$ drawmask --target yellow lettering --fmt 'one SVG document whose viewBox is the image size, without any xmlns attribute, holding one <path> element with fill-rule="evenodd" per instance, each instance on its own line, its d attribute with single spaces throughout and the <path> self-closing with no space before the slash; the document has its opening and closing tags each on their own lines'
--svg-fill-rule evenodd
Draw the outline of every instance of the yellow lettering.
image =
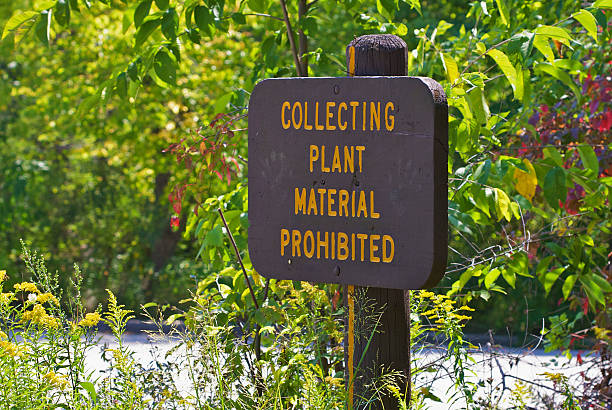
<svg viewBox="0 0 612 410">
<path fill-rule="evenodd" d="M 330 168 L 329 167 L 325 167 L 325 147 L 323 144 L 321 147 L 321 171 L 324 172 L 328 173 L 330 172 Z"/>
<path fill-rule="evenodd" d="M 294 207 L 296 216 L 300 211 L 304 214 L 306 213 L 306 189 L 304 188 L 301 189 L 301 194 L 299 188 L 295 188 L 295 197 L 294 201 L 295 203 Z"/>
<path fill-rule="evenodd" d="M 376 122 L 376 130 L 380 130 L 380 102 L 374 103 L 375 102 L 370 102 L 370 131 L 374 130 L 374 122 Z"/>
<path fill-rule="evenodd" d="M 297 256 L 297 257 L 301 256 L 301 251 L 299 246 L 301 242 L 301 233 L 297 230 L 292 230 L 292 256 Z"/>
<path fill-rule="evenodd" d="M 358 156 L 359 172 L 362 172 L 362 152 L 365 151 L 365 146 L 356 146 L 356 150 L 358 151 Z"/>
<path fill-rule="evenodd" d="M 355 259 L 355 233 L 351 234 L 351 260 L 354 261 Z"/>
<path fill-rule="evenodd" d="M 365 218 L 369 217 L 368 216 L 366 203 L 365 192 L 360 190 L 359 195 L 359 199 L 357 213 L 357 214 L 358 219 L 363 212 Z"/>
<path fill-rule="evenodd" d="M 331 259 L 334 260 L 335 258 L 335 234 L 333 231 L 331 234 Z"/>
<path fill-rule="evenodd" d="M 393 131 L 394 127 L 394 115 L 389 115 L 389 111 L 390 108 L 393 112 L 394 110 L 394 105 L 392 102 L 388 102 L 385 107 L 385 124 L 387 131 Z"/>
<path fill-rule="evenodd" d="M 310 171 L 312 174 L 313 170 L 313 165 L 319 158 L 319 150 L 317 146 L 315 145 L 310 145 L 310 156 L 309 154 L 310 162 Z"/>
<path fill-rule="evenodd" d="M 348 257 L 349 252 L 348 247 L 348 235 L 342 232 L 338 232 L 337 237 L 338 238 L 337 245 L 337 259 L 340 260 L 346 260 Z"/>
<path fill-rule="evenodd" d="M 308 103 L 306 100 L 304 103 L 304 129 L 307 130 L 311 130 L 313 129 L 312 125 L 309 125 L 308 122 Z"/>
<path fill-rule="evenodd" d="M 293 104 L 292 111 L 292 120 L 294 129 L 298 129 L 302 126 L 303 116 L 302 107 L 300 102 L 296 102 Z M 296 120 L 296 108 L 299 108 L 299 122 L 297 121 Z"/>
<path fill-rule="evenodd" d="M 360 106 L 359 105 L 359 102 L 355 101 L 351 101 L 349 104 L 352 108 L 352 130 L 355 130 L 356 118 L 356 107 Z"/>
<path fill-rule="evenodd" d="M 348 146 L 344 146 L 344 172 L 348 172 L 349 168 L 351 173 L 354 173 L 354 146 L 350 146 L 350 154 L 349 152 L 349 148 Z"/>
<path fill-rule="evenodd" d="M 346 120 L 343 122 L 341 118 L 341 114 L 343 107 L 346 112 L 347 108 L 347 104 L 345 102 L 341 102 L 338 107 L 338 126 L 340 130 L 346 130 L 348 125 Z"/>
<path fill-rule="evenodd" d="M 332 164 L 331 172 L 335 172 L 337 168 L 338 172 L 342 172 L 341 162 L 339 156 L 339 150 L 338 146 L 335 146 Z"/>
<path fill-rule="evenodd" d="M 393 238 L 389 235 L 383 235 L 382 244 L 382 261 L 386 263 L 390 263 L 393 259 L 394 255 L 394 243 Z M 387 253 L 387 244 L 389 244 L 389 253 Z"/>
<path fill-rule="evenodd" d="M 366 113 L 367 103 L 364 101 L 362 104 L 362 131 L 365 131 L 366 129 Z"/>
<path fill-rule="evenodd" d="M 379 246 L 374 244 L 374 242 L 379 240 L 380 239 L 380 235 L 370 235 L 370 262 L 380 262 L 380 257 L 376 256 L 374 256 L 374 254 L 379 248 Z"/>
<path fill-rule="evenodd" d="M 319 115 L 319 101 L 315 102 L 315 129 L 318 130 L 323 130 L 324 128 L 324 126 L 318 123 Z"/>
<path fill-rule="evenodd" d="M 360 248 L 361 250 L 360 255 L 360 259 L 363 263 L 364 259 L 364 247 L 365 239 L 367 239 L 368 235 L 364 234 L 357 234 L 357 237 L 360 241 Z"/>
<path fill-rule="evenodd" d="M 285 121 L 285 109 L 289 110 L 290 108 L 290 104 L 288 101 L 284 101 L 281 108 L 281 121 L 283 129 L 287 129 L 290 128 L 291 124 L 291 122 L 289 120 Z"/>
<path fill-rule="evenodd" d="M 333 114 L 334 113 L 330 112 L 330 108 L 332 108 L 335 106 L 335 102 L 327 102 L 326 105 L 326 130 L 335 130 L 336 126 L 330 124 L 330 119 L 333 118 Z"/>
<path fill-rule="evenodd" d="M 374 209 L 374 192 L 372 191 L 370 191 L 370 217 L 374 219 L 376 219 L 380 218 L 380 213 L 376 212 Z"/>
<path fill-rule="evenodd" d="M 304 255 L 308 258 L 312 258 L 314 254 L 314 236 L 312 231 L 308 230 L 307 230 L 304 235 Z M 310 242 L 310 248 L 308 248 L 308 242 Z"/>
<path fill-rule="evenodd" d="M 314 210 L 314 215 L 318 215 L 317 211 L 316 198 L 315 192 L 313 188 L 311 188 L 309 194 L 309 201 L 307 214 L 309 215 L 311 214 L 311 210 Z"/>
<path fill-rule="evenodd" d="M 342 210 L 344 209 L 344 216 L 348 217 L 348 208 L 349 194 L 347 190 L 340 190 L 339 193 L 339 205 L 338 216 L 343 216 L 343 214 Z"/>
<path fill-rule="evenodd" d="M 281 229 L 280 235 L 281 235 L 280 243 L 281 247 L 281 256 L 284 256 L 284 252 L 285 246 L 289 244 L 290 238 L 289 231 L 286 229 Z"/>
<path fill-rule="evenodd" d="M 334 198 L 332 198 L 332 195 L 335 195 L 337 191 L 335 190 L 337 189 L 328 189 L 327 192 L 327 210 L 328 210 L 327 214 L 330 216 L 336 216 L 337 214 L 335 210 L 332 210 L 332 207 L 335 202 Z"/>
<path fill-rule="evenodd" d="M 324 215 L 324 201 L 326 189 L 324 188 L 320 188 L 318 189 L 320 204 L 320 215 Z"/>
<path fill-rule="evenodd" d="M 324 236 L 325 240 L 323 241 L 321 240 L 320 233 L 321 232 L 317 231 L 317 244 L 316 248 L 317 254 L 317 259 L 321 259 L 321 252 L 320 254 L 321 247 L 323 247 L 325 251 L 325 259 L 328 259 L 329 255 L 329 251 L 328 244 L 329 244 L 328 237 L 329 237 L 328 232 L 324 232 Z"/>
</svg>

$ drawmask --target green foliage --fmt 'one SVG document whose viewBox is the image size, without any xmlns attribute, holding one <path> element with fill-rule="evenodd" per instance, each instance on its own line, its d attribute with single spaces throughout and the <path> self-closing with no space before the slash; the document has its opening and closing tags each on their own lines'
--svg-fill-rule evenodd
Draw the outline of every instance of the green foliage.
<svg viewBox="0 0 612 410">
<path fill-rule="evenodd" d="M 123 298 L 141 301 L 159 283 L 171 258 L 155 258 L 180 245 L 185 254 L 197 254 L 199 294 L 215 299 L 220 313 L 214 318 L 249 335 L 261 358 L 269 346 L 284 346 L 271 336 L 281 331 L 273 323 L 293 323 L 283 299 L 319 295 L 323 321 L 333 323 L 335 287 L 267 282 L 254 272 L 247 252 L 247 170 L 245 120 L 249 92 L 259 78 L 297 75 L 346 75 L 342 51 L 356 33 L 394 33 L 407 39 L 409 73 L 437 78 L 444 87 L 449 103 L 449 267 L 441 287 L 448 295 L 479 308 L 474 322 L 528 332 L 546 316 L 554 324 L 565 313 L 568 323 L 597 334 L 610 323 L 609 240 L 611 224 L 610 85 L 604 74 L 610 73 L 610 1 L 599 0 L 589 7 L 575 0 L 564 0 L 552 3 L 493 0 L 472 3 L 409 1 L 286 2 L 154 1 L 128 3 L 96 1 L 79 10 L 77 2 L 55 1 L 10 6 L 10 17 L 3 30 L 2 75 L 9 85 L 0 85 L 2 113 L 0 135 L 13 150 L 0 153 L 2 230 L 41 240 L 52 256 L 63 260 L 77 253 L 87 270 L 100 273 L 86 279 L 89 288 L 124 288 Z M 334 377 L 331 364 L 336 363 L 337 334 L 329 332 L 318 340 L 321 377 Z M 287 377 L 288 385 L 275 385 L 284 396 L 297 397 L 296 376 Z M 217 210 L 222 209 L 240 252 L 235 256 Z M 168 191 L 174 214 L 174 234 L 167 227 L 165 195 Z M 461 375 L 465 354 L 456 350 L 456 371 Z M 469 404 L 472 386 L 460 383 L 461 394 Z M 562 336 L 547 332 L 551 345 L 560 346 Z M 14 249 L 15 238 L 4 239 L 4 249 Z M 178 161 L 158 154 L 165 147 Z M 186 239 L 178 245 L 176 226 Z M 247 279 L 256 285 L 252 299 Z M 550 316 L 557 305 L 561 316 Z M 535 312 L 523 320 L 525 310 Z"/>
</svg>

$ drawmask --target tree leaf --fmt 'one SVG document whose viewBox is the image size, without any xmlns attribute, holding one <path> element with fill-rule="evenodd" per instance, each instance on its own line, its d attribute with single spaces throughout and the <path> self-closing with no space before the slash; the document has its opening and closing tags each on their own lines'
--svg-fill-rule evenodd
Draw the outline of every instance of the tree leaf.
<svg viewBox="0 0 612 410">
<path fill-rule="evenodd" d="M 555 269 L 554 269 L 543 274 L 538 277 L 539 281 L 541 282 L 545 289 L 546 295 L 548 295 L 554 284 L 561 274 L 566 268 L 560 267 Z"/>
<path fill-rule="evenodd" d="M 127 77 L 126 72 L 122 72 L 117 76 L 116 81 L 116 87 L 117 93 L 122 99 L 126 99 L 127 97 Z"/>
<path fill-rule="evenodd" d="M 35 11 L 30 11 L 20 12 L 18 11 L 8 20 L 4 27 L 3 33 L 1 39 L 3 39 L 11 33 L 15 31 L 27 21 L 35 18 L 39 13 Z"/>
<path fill-rule="evenodd" d="M 597 176 L 599 173 L 599 161 L 592 147 L 588 145 L 579 145 L 577 148 L 583 164 L 584 168 L 590 170 Z"/>
<path fill-rule="evenodd" d="M 573 14 L 572 17 L 580 23 L 586 30 L 589 36 L 591 36 L 597 42 L 597 22 L 595 18 L 589 11 L 583 9 L 578 12 Z"/>
<path fill-rule="evenodd" d="M 566 176 L 564 170 L 559 167 L 553 167 L 546 175 L 543 187 L 544 195 L 550 206 L 555 209 L 559 209 L 559 202 L 565 202 L 567 194 L 567 189 L 565 184 L 566 180 Z"/>
<path fill-rule="evenodd" d="M 494 268 L 486 274 L 484 281 L 485 286 L 487 289 L 491 289 L 490 288 L 499 276 L 501 272 L 500 273 L 500 269 Z"/>
<path fill-rule="evenodd" d="M 50 35 L 50 29 L 52 10 L 46 10 L 41 12 L 40 18 L 36 24 L 35 31 L 36 35 L 41 42 L 47 46 L 49 45 Z"/>
<path fill-rule="evenodd" d="M 571 292 L 578 277 L 578 275 L 574 274 L 573 275 L 569 275 L 565 280 L 562 287 L 563 296 L 565 301 L 569 296 Z"/>
<path fill-rule="evenodd" d="M 163 11 L 164 10 L 166 10 L 169 6 L 169 0 L 155 0 L 155 2 L 159 9 Z"/>
<path fill-rule="evenodd" d="M 593 7 L 598 8 L 608 9 L 612 9 L 612 0 L 597 0 L 593 5 Z"/>
<path fill-rule="evenodd" d="M 161 23 L 161 18 L 158 17 L 153 19 L 148 19 L 142 23 L 137 32 L 135 36 L 135 48 L 139 48 L 147 39 L 151 34 Z"/>
<path fill-rule="evenodd" d="M 152 0 L 145 0 L 138 5 L 134 12 L 134 16 L 133 17 L 135 26 L 138 28 L 142 23 L 143 21 L 148 15 L 150 11 L 152 3 Z"/>
<path fill-rule="evenodd" d="M 528 170 L 530 172 L 526 172 L 516 168 L 514 172 L 515 188 L 519 194 L 520 194 L 531 202 L 531 201 L 534 196 L 536 191 L 537 181 L 537 176 L 535 170 L 533 166 L 529 160 L 525 158 L 523 162 Z"/>
<path fill-rule="evenodd" d="M 572 39 L 568 31 L 563 28 L 556 26 L 543 25 L 536 28 L 535 33 L 536 37 L 547 37 L 557 41 L 569 47 Z"/>
<path fill-rule="evenodd" d="M 500 13 L 501 18 L 504 25 L 509 26 L 509 22 L 510 20 L 508 10 L 504 0 L 496 0 L 497 7 Z"/>
<path fill-rule="evenodd" d="M 533 45 L 535 47 L 540 51 L 549 62 L 554 62 L 554 54 L 550 46 L 548 37 L 544 36 L 534 36 Z"/>
<path fill-rule="evenodd" d="M 263 13 L 267 11 L 270 5 L 268 0 L 248 0 L 247 3 L 250 9 L 258 13 Z"/>
<path fill-rule="evenodd" d="M 178 25 L 178 16 L 174 8 L 168 8 L 164 13 L 162 19 L 161 25 L 161 29 L 163 34 L 168 40 L 172 41 L 176 39 L 176 32 Z"/>
<path fill-rule="evenodd" d="M 497 49 L 492 49 L 486 53 L 495 61 L 502 71 L 510 83 L 513 89 L 515 98 L 520 100 L 523 93 L 522 86 L 522 82 L 520 85 L 518 82 L 517 73 L 515 67 L 511 63 L 507 55 L 501 51 Z"/>
<path fill-rule="evenodd" d="M 95 390 L 95 387 L 93 383 L 84 381 L 79 383 L 81 387 L 86 390 L 93 404 L 97 401 L 97 394 Z"/>
<path fill-rule="evenodd" d="M 561 167 L 563 166 L 563 159 L 555 147 L 547 147 L 543 149 L 544 157 L 545 158 L 551 158 L 554 162 L 557 165 Z"/>
<path fill-rule="evenodd" d="M 508 221 L 510 221 L 512 217 L 510 211 L 510 202 L 509 198 L 505 192 L 499 188 L 495 188 L 495 204 L 496 212 L 498 217 L 498 221 L 504 218 Z"/>
<path fill-rule="evenodd" d="M 154 64 L 153 64 L 155 72 L 160 79 L 165 82 L 172 85 L 176 85 L 176 77 L 177 63 L 175 58 L 168 53 L 165 49 L 160 49 L 157 53 L 154 60 Z"/>
<path fill-rule="evenodd" d="M 501 273 L 506 282 L 513 288 L 515 288 L 516 278 L 516 274 L 513 272 L 507 269 L 503 269 L 502 268 Z"/>
<path fill-rule="evenodd" d="M 480 125 L 485 125 L 490 117 L 490 112 L 489 107 L 486 101 L 485 96 L 481 88 L 475 87 L 466 95 L 466 99 L 470 108 L 476 119 Z"/>
<path fill-rule="evenodd" d="M 574 82 L 568 74 L 557 67 L 554 66 L 549 63 L 538 63 L 535 68 L 536 73 L 541 73 L 543 72 L 549 74 L 560 81 L 573 91 L 572 92 L 579 98 L 581 96 L 581 92 L 578 86 Z"/>
<path fill-rule="evenodd" d="M 458 79 L 460 75 L 456 61 L 447 53 L 440 53 L 442 58 L 443 65 L 447 75 L 448 80 L 452 85 Z"/>
<path fill-rule="evenodd" d="M 197 6 L 194 10 L 194 18 L 197 26 L 201 32 L 211 37 L 214 31 L 214 17 L 210 11 L 206 6 Z"/>
</svg>

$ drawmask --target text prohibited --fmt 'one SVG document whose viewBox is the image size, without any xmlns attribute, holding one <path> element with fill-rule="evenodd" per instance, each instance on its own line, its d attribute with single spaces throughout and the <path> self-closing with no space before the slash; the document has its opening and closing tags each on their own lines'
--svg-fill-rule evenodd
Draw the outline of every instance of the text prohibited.
<svg viewBox="0 0 612 410">
<path fill-rule="evenodd" d="M 415 77 L 355 77 L 351 78 L 301 78 L 264 80 L 255 87 L 249 105 L 249 253 L 255 269 L 265 277 L 404 289 L 426 288 L 436 284 L 443 275 L 446 264 L 447 230 L 447 161 L 448 147 L 446 98 L 440 85 L 431 79 Z"/>
</svg>

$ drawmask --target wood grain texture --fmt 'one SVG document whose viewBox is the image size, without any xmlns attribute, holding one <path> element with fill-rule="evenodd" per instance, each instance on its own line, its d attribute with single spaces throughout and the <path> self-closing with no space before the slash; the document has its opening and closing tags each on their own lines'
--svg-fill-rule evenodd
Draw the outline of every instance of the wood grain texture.
<svg viewBox="0 0 612 410">
<path fill-rule="evenodd" d="M 409 292 L 404 290 L 357 286 L 350 296 L 345 286 L 345 302 L 355 305 L 356 315 L 355 322 L 349 326 L 354 333 L 345 335 L 345 354 L 346 368 L 355 370 L 346 376 L 347 383 L 352 401 L 353 408 L 394 409 L 399 407 L 395 398 L 388 394 L 379 401 L 368 404 L 368 399 L 373 393 L 371 383 L 386 370 L 399 371 L 404 377 L 397 380 L 401 391 L 409 391 L 410 365 Z M 360 76 L 403 76 L 407 75 L 407 48 L 404 41 L 394 35 L 366 35 L 353 40 L 346 48 L 347 65 L 351 75 Z M 346 347 L 349 341 L 355 344 L 348 347 L 352 354 L 348 356 Z M 379 325 L 371 327 L 372 319 Z M 355 301 L 349 301 L 348 297 L 354 297 Z M 349 359 L 353 359 L 353 363 L 348 363 Z"/>
</svg>

